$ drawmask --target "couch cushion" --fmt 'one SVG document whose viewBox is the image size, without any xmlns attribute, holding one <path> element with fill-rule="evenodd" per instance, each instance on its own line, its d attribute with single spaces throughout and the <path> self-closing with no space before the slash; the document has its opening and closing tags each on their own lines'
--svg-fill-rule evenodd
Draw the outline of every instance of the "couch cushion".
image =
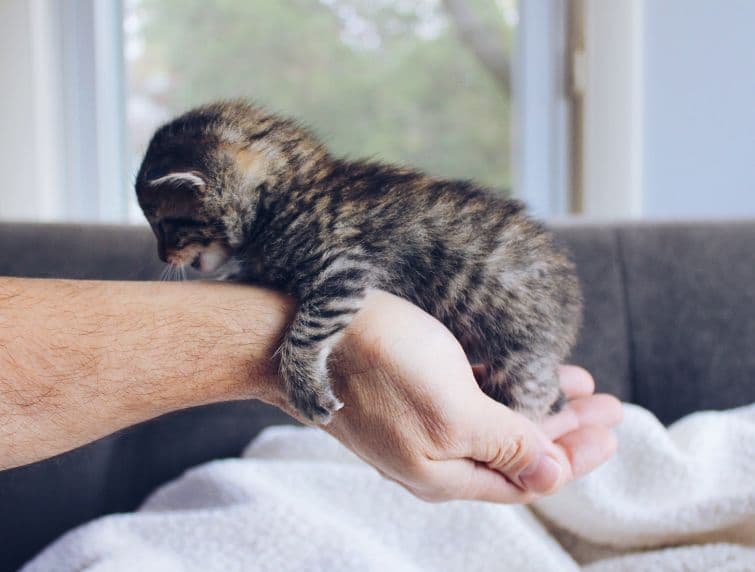
<svg viewBox="0 0 755 572">
<path fill-rule="evenodd" d="M 626 313 L 626 298 L 623 283 L 616 227 L 603 225 L 561 224 L 554 227 L 558 239 L 571 253 L 572 258 L 576 264 L 584 296 L 584 309 L 583 324 L 577 344 L 568 361 L 585 367 L 594 377 L 598 391 L 611 393 L 623 400 L 631 400 L 632 392 L 629 366 L 630 362 Z"/>
<path fill-rule="evenodd" d="M 628 304 L 633 400 L 654 412 L 663 421 L 668 423 L 692 411 L 702 408 L 721 409 L 755 402 L 755 224 L 727 222 L 717 223 L 656 224 L 628 225 L 618 229 L 620 252 Z"/>
</svg>

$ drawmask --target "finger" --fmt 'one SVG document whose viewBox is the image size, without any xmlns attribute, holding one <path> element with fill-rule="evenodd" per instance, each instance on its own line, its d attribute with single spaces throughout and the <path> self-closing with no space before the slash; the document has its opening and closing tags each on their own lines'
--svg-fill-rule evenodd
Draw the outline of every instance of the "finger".
<svg viewBox="0 0 755 572">
<path fill-rule="evenodd" d="M 562 410 L 556 414 L 548 416 L 540 422 L 540 427 L 548 438 L 552 440 L 556 440 L 562 436 L 577 429 L 580 424 L 580 420 L 578 416 L 572 408 L 570 401 Z"/>
<path fill-rule="evenodd" d="M 608 428 L 597 426 L 580 427 L 581 428 L 562 437 L 556 442 L 564 451 L 569 460 L 573 477 L 577 478 L 591 471 L 609 459 L 616 452 L 617 442 L 614 433 Z"/>
<path fill-rule="evenodd" d="M 611 395 L 603 394 L 592 395 L 592 396 L 575 399 L 569 403 L 569 407 L 574 413 L 578 420 L 579 426 L 594 426 L 613 427 L 619 424 L 623 419 L 623 407 L 620 401 Z"/>
<path fill-rule="evenodd" d="M 595 389 L 594 381 L 590 373 L 585 369 L 578 366 L 564 364 L 558 367 L 558 372 L 559 382 L 562 390 L 568 399 L 591 395 Z"/>
<path fill-rule="evenodd" d="M 557 414 L 546 417 L 540 425 L 544 432 L 551 440 L 555 440 L 581 426 L 596 425 L 607 427 L 613 427 L 619 424 L 623 419 L 623 407 L 620 401 L 614 397 L 606 394 L 597 394 L 573 399 L 567 403 L 564 409 Z"/>
</svg>

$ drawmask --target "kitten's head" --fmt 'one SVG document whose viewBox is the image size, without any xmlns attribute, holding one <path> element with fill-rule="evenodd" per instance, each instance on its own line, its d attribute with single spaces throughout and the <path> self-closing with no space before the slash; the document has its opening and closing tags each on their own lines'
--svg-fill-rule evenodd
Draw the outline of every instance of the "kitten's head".
<svg viewBox="0 0 755 572">
<path fill-rule="evenodd" d="M 158 250 L 161 260 L 179 266 L 191 265 L 201 271 L 213 271 L 220 267 L 242 246 L 254 226 L 265 190 L 273 186 L 279 186 L 292 167 L 290 143 L 296 140 L 300 146 L 303 132 L 292 122 L 267 113 L 243 101 L 234 101 L 208 105 L 192 110 L 161 127 L 152 138 L 136 179 L 135 185 L 139 203 L 158 240 Z M 319 148 L 315 141 L 310 148 Z"/>
</svg>

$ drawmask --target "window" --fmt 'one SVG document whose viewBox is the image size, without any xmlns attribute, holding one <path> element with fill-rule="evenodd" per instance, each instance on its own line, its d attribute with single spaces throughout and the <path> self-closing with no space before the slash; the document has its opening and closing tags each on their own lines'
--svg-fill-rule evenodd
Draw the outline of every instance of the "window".
<svg viewBox="0 0 755 572">
<path fill-rule="evenodd" d="M 0 106 L 0 220 L 19 219 L 110 222 L 144 222 L 133 197 L 132 177 L 150 134 L 159 123 L 194 104 L 221 97 L 246 96 L 309 123 L 334 151 L 355 157 L 369 156 L 421 167 L 437 175 L 473 178 L 525 200 L 536 215 L 547 217 L 575 212 L 598 218 L 740 217 L 755 214 L 755 165 L 750 155 L 755 124 L 755 82 L 751 73 L 754 37 L 738 3 L 701 3 L 692 11 L 684 0 L 655 3 L 615 0 L 228 0 L 3 0 L 0 4 L 0 72 L 3 100 Z M 699 43 L 701 31 L 710 25 L 720 43 Z"/>
<path fill-rule="evenodd" d="M 563 58 L 563 0 L 403 0 L 68 0 L 7 0 L 3 5 L 5 36 L 8 52 L 26 50 L 25 57 L 0 61 L 0 73 L 14 74 L 14 104 L 1 110 L 7 130 L 0 138 L 4 171 L 12 173 L 0 195 L 0 218 L 113 222 L 143 222 L 132 189 L 133 178 L 152 132 L 161 123 L 196 104 L 222 98 L 247 97 L 283 114 L 296 116 L 311 127 L 335 153 L 353 157 L 368 157 L 418 167 L 438 176 L 469 178 L 525 199 L 542 216 L 565 210 L 566 119 L 559 58 Z M 19 70 L 19 60 L 31 64 Z"/>
<path fill-rule="evenodd" d="M 515 3 L 492 0 L 279 0 L 266 2 L 187 0 L 126 0 L 124 13 L 127 74 L 128 159 L 132 170 L 138 165 L 154 127 L 191 106 L 218 99 L 240 96 L 251 98 L 269 108 L 296 117 L 311 125 L 337 155 L 368 157 L 420 167 L 439 176 L 476 179 L 495 188 L 510 189 L 512 181 L 511 154 L 511 125 L 512 109 L 509 68 L 517 15 Z"/>
</svg>

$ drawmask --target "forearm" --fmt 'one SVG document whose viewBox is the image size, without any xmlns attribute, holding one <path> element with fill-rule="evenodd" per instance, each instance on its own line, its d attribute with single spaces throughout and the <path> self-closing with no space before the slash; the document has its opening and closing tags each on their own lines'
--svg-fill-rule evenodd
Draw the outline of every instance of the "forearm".
<svg viewBox="0 0 755 572">
<path fill-rule="evenodd" d="M 216 283 L 152 283 L 63 281 L 0 278 L 0 468 L 12 467 L 58 454 L 133 424 L 178 409 L 224 400 L 255 398 L 277 404 L 282 402 L 272 357 L 293 309 L 291 300 L 264 289 Z"/>
</svg>

